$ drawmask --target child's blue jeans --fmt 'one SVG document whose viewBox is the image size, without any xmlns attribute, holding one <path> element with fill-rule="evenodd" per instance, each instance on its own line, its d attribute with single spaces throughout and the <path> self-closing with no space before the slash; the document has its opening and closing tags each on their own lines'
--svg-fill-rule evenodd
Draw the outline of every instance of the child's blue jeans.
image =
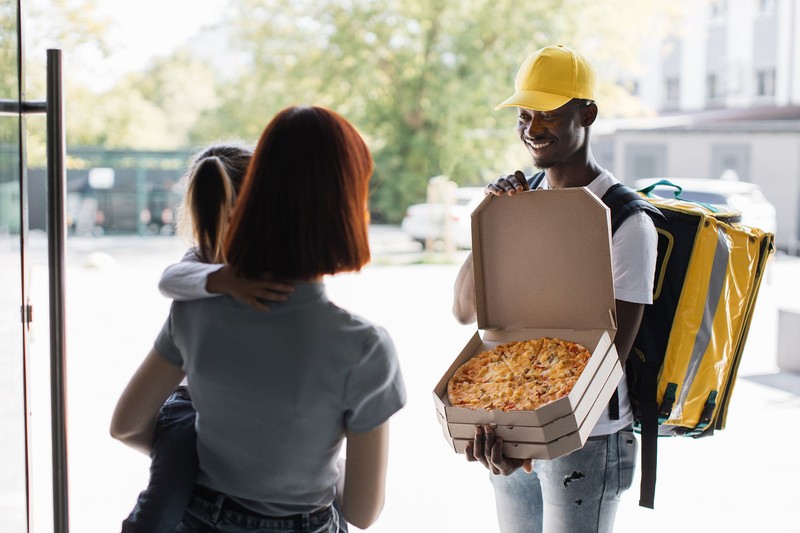
<svg viewBox="0 0 800 533">
<path fill-rule="evenodd" d="M 198 466 L 196 447 L 195 419 L 196 415 L 188 391 L 185 387 L 180 387 L 166 400 L 159 413 L 151 456 L 150 480 L 148 487 L 140 493 L 136 505 L 122 525 L 122 533 L 164 533 L 173 532 L 177 524 L 181 521 L 194 489 Z"/>
</svg>

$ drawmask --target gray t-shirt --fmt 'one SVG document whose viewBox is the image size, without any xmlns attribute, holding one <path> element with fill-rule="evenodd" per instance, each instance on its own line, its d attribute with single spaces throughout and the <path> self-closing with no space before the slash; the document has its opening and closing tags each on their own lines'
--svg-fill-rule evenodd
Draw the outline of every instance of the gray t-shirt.
<svg viewBox="0 0 800 533">
<path fill-rule="evenodd" d="M 405 404 L 405 390 L 394 346 L 386 331 L 328 301 L 323 283 L 298 284 L 287 302 L 270 304 L 271 312 L 257 311 L 229 297 L 173 303 L 170 315 L 154 345 L 160 355 L 186 372 L 197 417 L 198 483 L 230 496 L 255 512 L 276 516 L 312 511 L 331 503 L 338 474 L 337 461 L 345 431 L 366 432 L 378 427 Z"/>
</svg>

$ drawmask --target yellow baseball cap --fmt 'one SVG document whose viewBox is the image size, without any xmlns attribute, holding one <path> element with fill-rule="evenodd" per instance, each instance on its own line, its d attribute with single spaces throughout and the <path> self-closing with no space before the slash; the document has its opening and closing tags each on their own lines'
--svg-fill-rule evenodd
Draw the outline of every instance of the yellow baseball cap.
<svg viewBox="0 0 800 533">
<path fill-rule="evenodd" d="M 559 108 L 574 98 L 593 100 L 597 75 L 587 59 L 580 54 L 562 45 L 554 45 L 540 49 L 527 58 L 518 71 L 515 81 L 515 93 L 510 97 L 498 105 L 495 109 L 514 106 L 540 111 L 549 111 Z"/>
</svg>

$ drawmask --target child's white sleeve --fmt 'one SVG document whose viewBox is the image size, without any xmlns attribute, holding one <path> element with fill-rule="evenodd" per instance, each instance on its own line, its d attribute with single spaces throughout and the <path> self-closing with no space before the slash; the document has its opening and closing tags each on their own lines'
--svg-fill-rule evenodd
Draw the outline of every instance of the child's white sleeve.
<svg viewBox="0 0 800 533">
<path fill-rule="evenodd" d="M 163 272 L 159 282 L 159 290 L 164 296 L 180 301 L 200 299 L 221 296 L 217 293 L 209 293 L 206 289 L 208 275 L 222 268 L 223 264 L 210 264 L 201 262 L 194 250 L 189 250 L 179 262 L 168 267 Z"/>
</svg>

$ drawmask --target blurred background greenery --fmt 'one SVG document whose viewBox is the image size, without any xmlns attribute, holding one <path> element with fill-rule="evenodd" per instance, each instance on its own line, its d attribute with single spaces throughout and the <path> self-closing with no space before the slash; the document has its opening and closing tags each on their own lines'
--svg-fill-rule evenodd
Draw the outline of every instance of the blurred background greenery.
<svg viewBox="0 0 800 533">
<path fill-rule="evenodd" d="M 178 178 L 190 154 L 209 142 L 233 138 L 255 141 L 273 114 L 289 104 L 316 104 L 336 109 L 354 123 L 366 138 L 376 160 L 371 206 L 375 222 L 398 223 L 407 205 L 424 200 L 429 177 L 444 174 L 460 185 L 481 185 L 502 172 L 531 165 L 514 134 L 514 110 L 494 111 L 494 106 L 510 94 L 517 67 L 529 53 L 547 44 L 564 43 L 590 56 L 600 74 L 599 101 L 603 117 L 635 117 L 649 114 L 623 81 L 640 68 L 637 43 L 646 37 L 667 36 L 689 0 L 666 2 L 655 0 L 536 0 L 525 2 L 506 0 L 230 0 L 215 23 L 198 28 L 195 37 L 152 58 L 147 64 L 116 77 L 87 69 L 88 57 L 112 55 L 119 46 L 136 47 L 158 35 L 141 34 L 138 42 L 114 43 L 114 26 L 98 0 L 32 0 L 26 4 L 27 99 L 44 96 L 44 48 L 53 45 L 64 50 L 69 172 L 97 166 L 165 168 Z M 29 121 L 29 166 L 44 167 L 44 121 Z M 162 184 L 168 196 L 176 178 Z M 184 2 L 185 9 L 193 10 L 193 2 Z M 149 17 L 167 16 L 154 10 Z"/>
</svg>

